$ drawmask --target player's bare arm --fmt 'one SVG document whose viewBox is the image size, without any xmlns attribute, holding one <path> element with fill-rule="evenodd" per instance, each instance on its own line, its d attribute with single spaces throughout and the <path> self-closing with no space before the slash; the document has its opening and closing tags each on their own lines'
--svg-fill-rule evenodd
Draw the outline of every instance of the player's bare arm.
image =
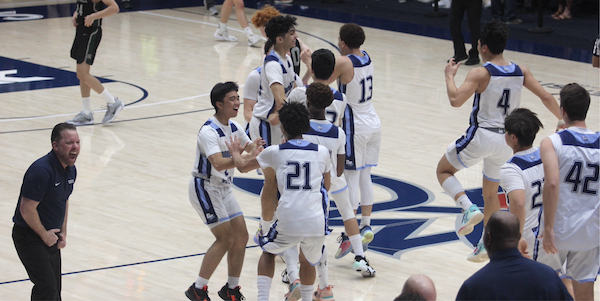
<svg viewBox="0 0 600 301">
<path fill-rule="evenodd" d="M 342 56 L 340 57 L 336 57 L 336 62 L 334 70 L 329 80 L 329 84 L 333 82 L 339 78 L 342 85 L 343 84 L 348 84 L 353 79 L 354 73 L 354 68 L 352 63 L 350 59 L 346 56 Z"/>
<path fill-rule="evenodd" d="M 534 77 L 529 69 L 523 66 L 520 66 L 524 76 L 524 81 L 523 86 L 539 97 L 542 102 L 547 109 L 559 120 L 559 124 L 557 128 L 565 128 L 564 123 L 565 122 L 561 122 L 562 118 L 559 105 L 555 98 L 540 85 L 540 84 Z"/>
<path fill-rule="evenodd" d="M 94 20 L 105 18 L 110 16 L 119 12 L 119 7 L 115 0 L 99 0 L 97 1 L 92 1 L 95 3 L 102 1 L 107 7 L 102 10 L 95 13 L 89 15 L 85 17 L 84 24 L 87 28 L 88 27 L 92 25 Z"/>
<path fill-rule="evenodd" d="M 554 244 L 554 225 L 558 203 L 559 191 L 559 167 L 557 154 L 550 138 L 548 136 L 542 140 L 540 147 L 540 154 L 544 169 L 544 173 L 543 202 L 544 225 L 543 236 L 543 247 L 546 252 L 553 254 L 557 253 L 558 250 Z"/>
<path fill-rule="evenodd" d="M 448 97 L 452 107 L 460 107 L 476 92 L 482 92 L 488 84 L 490 75 L 488 71 L 483 67 L 474 68 L 468 73 L 463 84 L 457 87 L 454 78 L 461 63 L 456 64 L 452 58 L 444 70 Z"/>
</svg>

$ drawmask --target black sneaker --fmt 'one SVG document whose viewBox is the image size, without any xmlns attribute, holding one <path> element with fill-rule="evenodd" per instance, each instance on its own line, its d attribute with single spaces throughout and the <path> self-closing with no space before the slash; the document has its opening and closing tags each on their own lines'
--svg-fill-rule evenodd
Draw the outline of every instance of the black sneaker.
<svg viewBox="0 0 600 301">
<path fill-rule="evenodd" d="M 479 57 L 477 56 L 472 56 L 471 58 L 470 56 L 464 64 L 465 65 L 476 65 L 480 63 Z"/>
<path fill-rule="evenodd" d="M 468 57 L 466 54 L 463 56 L 458 56 L 458 59 L 456 55 L 450 58 L 447 62 L 450 62 L 451 59 L 455 59 L 455 63 L 457 63 L 464 60 L 468 59 Z"/>
<path fill-rule="evenodd" d="M 188 289 L 185 293 L 185 294 L 190 300 L 203 301 L 210 301 L 208 294 L 207 286 L 205 286 L 201 289 L 199 289 L 195 287 L 195 283 L 193 283 Z"/>
<path fill-rule="evenodd" d="M 245 297 L 241 294 L 240 290 L 241 288 L 242 287 L 238 286 L 233 289 L 230 289 L 226 283 L 217 294 L 221 297 L 221 299 L 229 301 L 234 301 L 245 300 Z"/>
</svg>

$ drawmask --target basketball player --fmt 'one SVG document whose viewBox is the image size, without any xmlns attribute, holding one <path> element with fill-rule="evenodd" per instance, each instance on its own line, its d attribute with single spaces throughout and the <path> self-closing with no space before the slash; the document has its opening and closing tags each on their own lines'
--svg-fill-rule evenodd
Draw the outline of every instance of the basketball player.
<svg viewBox="0 0 600 301">
<path fill-rule="evenodd" d="M 463 210 L 464 215 L 458 235 L 466 235 L 472 232 L 474 226 L 483 220 L 485 225 L 490 215 L 500 209 L 497 193 L 499 185 L 500 168 L 511 157 L 512 153 L 504 138 L 504 117 L 520 105 L 521 91 L 523 86 L 539 97 L 542 102 L 557 118 L 561 119 L 557 102 L 552 95 L 545 91 L 527 68 L 508 61 L 503 58 L 503 53 L 509 33 L 508 27 L 502 22 L 495 20 L 485 25 L 478 43 L 479 52 L 485 63 L 482 67 L 472 69 L 467 75 L 463 84 L 457 88 L 454 79 L 459 66 L 452 58 L 446 67 L 445 74 L 447 93 L 452 107 L 460 107 L 475 93 L 470 121 L 470 126 L 464 135 L 448 146 L 446 153 L 439 161 L 436 172 L 438 180 L 445 192 L 451 196 Z M 453 175 L 461 169 L 471 167 L 483 159 L 483 183 L 484 213 L 469 199 L 460 183 Z M 481 262 L 489 259 L 481 238 L 473 253 L 468 256 L 468 261 Z"/>
<path fill-rule="evenodd" d="M 532 146 L 534 139 L 542 124 L 534 112 L 520 107 L 508 115 L 505 120 L 505 139 L 508 146 L 513 150 L 514 156 L 506 163 L 502 167 L 500 171 L 500 185 L 507 195 L 510 211 L 518 217 L 521 230 L 521 238 L 519 242 L 519 250 L 523 256 L 537 260 L 537 239 L 541 216 L 542 198 L 541 194 L 544 181 L 544 172 L 540 157 L 539 148 Z"/>
<path fill-rule="evenodd" d="M 299 78 L 293 71 L 291 58 L 287 53 L 289 49 L 295 45 L 297 36 L 295 30 L 296 18 L 288 15 L 274 17 L 265 25 L 265 31 L 269 39 L 274 44 L 274 50 L 267 55 L 264 60 L 260 75 L 261 75 L 260 90 L 258 100 L 253 109 L 253 116 L 250 122 L 250 136 L 255 138 L 260 137 L 265 141 L 267 146 L 280 144 L 283 139 L 283 135 L 279 126 L 279 122 L 277 112 L 293 88 L 302 84 Z"/>
<path fill-rule="evenodd" d="M 358 207 L 352 207 L 349 196 L 345 178 L 340 177 L 342 176 L 345 160 L 345 149 L 343 158 L 338 154 L 338 158 L 342 158 L 336 165 L 341 171 L 338 176 L 332 175 L 332 190 L 330 190 L 330 195 L 335 201 L 344 222 L 344 226 L 347 234 L 343 233 L 339 236 L 340 245 L 335 255 L 336 260 L 341 258 L 352 251 L 355 253 L 355 262 L 359 262 L 364 259 L 364 252 L 362 244 L 362 240 L 355 213 Z M 324 49 L 320 49 L 311 54 L 311 59 L 312 75 L 314 82 L 328 85 L 329 79 L 335 67 L 335 56 L 330 50 Z M 327 121 L 339 127 L 347 103 L 346 96 L 342 93 L 332 88 L 329 88 L 333 95 L 333 101 L 324 108 L 324 114 Z M 307 99 L 307 87 L 298 87 L 291 92 L 288 101 L 304 103 L 308 104 Z M 316 99 L 312 102 L 316 107 L 309 107 L 312 116 L 320 116 L 318 104 L 322 105 L 322 100 Z M 372 268 L 368 269 L 362 264 L 358 265 L 365 267 L 359 270 L 366 277 L 373 276 L 375 273 Z M 345 142 L 345 134 L 339 140 Z M 331 150 L 333 151 L 329 144 L 323 144 Z M 314 120 L 311 120 L 311 128 L 315 128 L 312 125 Z M 318 144 L 322 144 L 317 141 L 310 141 Z M 290 264 L 288 264 L 288 272 L 290 272 Z M 335 162 L 336 158 L 331 158 Z M 344 210 L 347 208 L 352 208 L 349 210 Z M 316 110 L 313 114 L 312 110 Z"/>
<path fill-rule="evenodd" d="M 65 122 L 78 126 L 94 124 L 94 120 L 91 105 L 90 93 L 92 89 L 101 96 L 107 103 L 107 109 L 102 121 L 103 124 L 113 121 L 124 107 L 123 102 L 117 98 L 113 97 L 110 93 L 101 83 L 98 79 L 90 74 L 90 68 L 94 61 L 95 57 L 102 35 L 102 30 L 101 26 L 103 18 L 110 16 L 119 12 L 119 7 L 114 0 L 77 0 L 77 8 L 72 17 L 73 24 L 76 28 L 76 35 L 71 50 L 71 57 L 77 61 L 76 73 L 80 83 L 80 89 L 82 100 L 82 111 L 72 119 Z"/>
<path fill-rule="evenodd" d="M 259 260 L 257 285 L 259 301 L 268 301 L 275 265 L 275 255 L 300 245 L 300 280 L 291 285 L 286 300 L 311 301 L 316 276 L 315 265 L 319 262 L 322 256 L 324 238 L 328 230 L 326 219 L 326 209 L 329 202 L 326 189 L 329 189 L 331 164 L 326 146 L 314 144 L 302 139 L 302 134 L 310 129 L 309 115 L 305 106 L 299 103 L 285 103 L 279 111 L 280 118 L 287 143 L 269 147 L 256 158 L 266 178 L 261 197 L 262 212 L 261 217 L 261 229 L 259 233 L 259 243 L 263 251 Z"/>
<path fill-rule="evenodd" d="M 336 67 L 329 81 L 338 80 L 339 91 L 345 94 L 348 102 L 343 119 L 343 128 L 347 137 L 345 170 L 344 174 L 347 181 L 352 208 L 357 208 L 359 203 L 359 193 L 360 191 L 361 219 L 360 226 L 364 251 L 374 237 L 370 224 L 374 196 L 371 178 L 371 167 L 377 166 L 381 141 L 380 121 L 372 103 L 373 89 L 373 78 L 374 68 L 369 56 L 366 51 L 359 49 L 366 39 L 363 28 L 356 24 L 350 23 L 342 26 L 339 31 L 338 46 L 343 57 L 336 58 Z"/>
<path fill-rule="evenodd" d="M 236 117 L 240 106 L 237 83 L 229 82 L 216 84 L 211 91 L 211 103 L 217 112 L 201 128 L 198 134 L 196 156 L 194 168 L 189 185 L 189 195 L 191 204 L 214 235 L 216 240 L 207 251 L 202 263 L 198 278 L 184 294 L 191 300 L 209 301 L 208 282 L 223 257 L 227 252 L 228 274 L 228 280 L 218 293 L 223 300 L 239 300 L 243 297 L 240 291 L 239 280 L 243 263 L 248 234 L 242 211 L 234 197 L 231 185 L 236 164 L 228 150 L 227 142 L 235 136 L 248 152 L 247 157 L 255 157 L 262 148 L 260 139 L 251 142 L 238 123 L 229 119 Z"/>
<path fill-rule="evenodd" d="M 219 24 L 217 29 L 214 34 L 214 36 L 217 40 L 233 42 L 237 42 L 237 38 L 228 34 L 227 25 L 232 9 L 235 4 L 235 11 L 237 19 L 239 23 L 247 37 L 248 46 L 257 46 L 262 39 L 261 37 L 253 33 L 251 29 L 248 24 L 244 9 L 244 0 L 225 0 L 221 8 L 221 15 Z"/>
<path fill-rule="evenodd" d="M 586 118 L 590 103 L 589 93 L 582 87 L 574 82 L 563 87 L 560 92 L 560 105 L 562 116 L 568 128 L 543 139 L 540 148 L 541 159 L 544 167 L 545 182 L 543 192 L 544 229 L 542 233 L 543 247 L 546 252 L 557 255 L 553 257 L 553 261 L 542 261 L 558 272 L 566 261 L 566 277 L 573 280 L 574 300 L 594 300 L 594 285 L 600 266 L 600 209 L 599 194 L 600 186 L 598 177 L 600 162 L 600 132 L 593 132 L 586 127 Z"/>
</svg>

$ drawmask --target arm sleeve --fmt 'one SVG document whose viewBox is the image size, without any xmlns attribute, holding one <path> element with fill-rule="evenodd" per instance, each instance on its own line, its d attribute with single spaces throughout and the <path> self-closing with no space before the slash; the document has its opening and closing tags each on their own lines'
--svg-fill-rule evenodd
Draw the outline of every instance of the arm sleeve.
<svg viewBox="0 0 600 301">
<path fill-rule="evenodd" d="M 220 153 L 221 151 L 219 144 L 219 139 L 218 135 L 213 131 L 204 128 L 200 130 L 198 135 L 197 142 L 201 150 L 203 150 L 207 158 L 208 157 L 216 153 Z"/>
<path fill-rule="evenodd" d="M 283 71 L 281 65 L 276 61 L 270 61 L 265 64 L 265 67 L 263 71 L 265 73 L 268 81 L 269 87 L 262 87 L 265 89 L 269 88 L 272 84 L 277 83 L 283 85 Z"/>
<path fill-rule="evenodd" d="M 260 74 L 256 69 L 252 71 L 251 71 L 247 78 L 245 83 L 244 90 L 243 98 L 245 99 L 249 99 L 257 101 L 258 99 L 258 95 L 260 87 Z"/>
<path fill-rule="evenodd" d="M 51 184 L 52 176 L 49 170 L 45 168 L 41 167 L 31 167 L 26 173 L 24 177 L 22 186 L 21 191 L 21 195 L 26 198 L 35 201 L 40 202 L 43 198 Z"/>
<path fill-rule="evenodd" d="M 518 189 L 524 190 L 524 185 L 522 173 L 521 174 L 520 169 L 512 164 L 504 164 L 500 171 L 500 186 L 504 189 L 507 194 L 515 190 L 520 190 Z"/>
</svg>

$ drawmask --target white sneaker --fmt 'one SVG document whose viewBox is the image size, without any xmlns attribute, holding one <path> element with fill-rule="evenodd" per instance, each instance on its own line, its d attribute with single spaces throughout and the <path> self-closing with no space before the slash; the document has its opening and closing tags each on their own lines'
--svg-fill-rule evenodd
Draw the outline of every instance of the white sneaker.
<svg viewBox="0 0 600 301">
<path fill-rule="evenodd" d="M 75 126 L 88 125 L 94 124 L 93 112 L 89 112 L 88 114 L 83 113 L 83 111 L 79 113 L 74 117 L 75 118 L 66 121 L 66 123 L 69 123 L 75 125 Z"/>
<path fill-rule="evenodd" d="M 253 46 L 258 47 L 259 42 L 263 40 L 262 37 L 259 36 L 253 33 L 252 32 L 249 36 L 248 34 L 248 46 Z"/>
<path fill-rule="evenodd" d="M 233 36 L 230 36 L 228 33 L 227 29 L 223 30 L 220 30 L 218 27 L 214 34 L 214 37 L 218 40 L 232 42 L 236 42 L 238 39 Z"/>
<path fill-rule="evenodd" d="M 477 245 L 474 251 L 468 256 L 467 260 L 473 262 L 484 262 L 490 259 L 487 252 L 481 241 L 477 244 Z"/>
<path fill-rule="evenodd" d="M 370 266 L 368 261 L 363 257 L 359 256 L 355 256 L 355 261 L 352 267 L 364 277 L 375 277 L 376 273 L 376 271 Z"/>
<path fill-rule="evenodd" d="M 115 102 L 114 104 L 110 104 L 107 106 L 107 110 L 104 117 L 103 116 L 102 124 L 106 124 L 114 120 L 123 108 L 124 106 L 123 102 L 119 100 L 119 99 L 115 97 Z"/>
</svg>

